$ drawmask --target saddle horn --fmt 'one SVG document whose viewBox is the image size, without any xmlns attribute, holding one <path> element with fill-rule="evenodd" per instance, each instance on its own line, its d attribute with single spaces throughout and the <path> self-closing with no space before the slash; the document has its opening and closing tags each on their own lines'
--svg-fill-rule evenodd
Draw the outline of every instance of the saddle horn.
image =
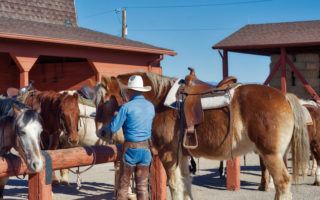
<svg viewBox="0 0 320 200">
<path fill-rule="evenodd" d="M 190 67 L 188 67 L 189 72 L 190 70 L 189 75 L 191 75 L 195 76 L 195 72 L 194 68 Z"/>
</svg>

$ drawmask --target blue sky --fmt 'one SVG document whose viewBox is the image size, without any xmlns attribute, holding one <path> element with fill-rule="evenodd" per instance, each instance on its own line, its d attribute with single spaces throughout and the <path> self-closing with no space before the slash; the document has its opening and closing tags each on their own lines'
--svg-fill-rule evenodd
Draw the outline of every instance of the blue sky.
<svg viewBox="0 0 320 200">
<path fill-rule="evenodd" d="M 128 38 L 135 40 L 141 41 L 176 51 L 179 55 L 172 57 L 167 55 L 162 63 L 164 75 L 179 77 L 184 77 L 187 73 L 187 67 L 191 66 L 195 68 L 199 78 L 205 81 L 218 81 L 222 79 L 221 59 L 217 51 L 211 49 L 212 46 L 229 35 L 247 24 L 249 24 L 311 20 L 316 20 L 320 19 L 320 1 L 314 0 L 211 0 L 96 0 L 75 0 L 79 26 L 119 36 L 121 35 L 121 14 L 117 15 L 113 10 L 118 8 L 127 7 Z M 242 82 L 263 82 L 266 78 L 269 71 L 269 66 L 270 58 L 263 56 L 254 56 L 243 54 L 231 53 L 229 56 L 229 74 L 237 77 Z M 196 6 L 205 4 L 217 4 L 213 6 Z M 152 8 L 150 7 L 169 6 L 165 8 Z M 135 8 L 137 7 L 149 7 L 147 8 Z M 191 6 L 189 7 L 178 7 L 180 6 Z"/>
</svg>

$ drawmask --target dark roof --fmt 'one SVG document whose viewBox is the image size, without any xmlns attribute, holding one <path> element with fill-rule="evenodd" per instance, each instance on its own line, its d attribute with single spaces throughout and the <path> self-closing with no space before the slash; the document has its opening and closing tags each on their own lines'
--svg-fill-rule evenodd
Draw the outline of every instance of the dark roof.
<svg viewBox="0 0 320 200">
<path fill-rule="evenodd" d="M 278 53 L 281 47 L 287 47 L 288 51 L 296 52 L 307 51 L 320 51 L 320 20 L 313 21 L 291 22 L 281 23 L 259 24 L 247 25 L 213 46 L 214 49 L 223 49 L 236 52 L 256 54 L 269 55 L 274 53 Z"/>
<path fill-rule="evenodd" d="M 134 51 L 152 53 L 173 55 L 177 54 L 171 50 L 158 47 L 144 43 L 122 38 L 108 34 L 99 32 L 84 28 L 78 27 L 72 27 L 68 26 L 45 23 L 2 17 L 0 17 L 0 38 L 21 39 L 26 40 L 57 43 L 74 45 L 95 47 L 112 49 L 116 49 Z"/>
<path fill-rule="evenodd" d="M 40 22 L 63 25 L 67 23 L 72 26 L 77 26 L 76 19 L 76 15 L 74 3 L 74 0 L 0 0 L 0 17 L 7 17 L 15 19 L 27 20 L 31 21 Z"/>
</svg>

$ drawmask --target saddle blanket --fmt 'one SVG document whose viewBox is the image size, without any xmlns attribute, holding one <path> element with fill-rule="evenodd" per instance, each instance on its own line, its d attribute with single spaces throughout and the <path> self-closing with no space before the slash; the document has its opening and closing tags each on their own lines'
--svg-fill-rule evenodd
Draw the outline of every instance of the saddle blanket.
<svg viewBox="0 0 320 200">
<path fill-rule="evenodd" d="M 93 107 L 79 103 L 78 105 L 79 107 L 80 113 L 80 117 L 90 118 L 94 118 L 96 114 L 96 109 L 97 108 Z"/>
<path fill-rule="evenodd" d="M 311 100 L 305 100 L 299 99 L 301 106 L 302 104 L 304 114 L 306 120 L 306 124 L 309 125 L 313 125 L 313 123 L 311 115 L 307 108 L 303 106 L 304 105 L 309 105 L 319 107 L 319 105 L 315 102 Z"/>
<path fill-rule="evenodd" d="M 201 98 L 201 103 L 203 111 L 204 110 L 220 108 L 225 107 L 229 105 L 233 97 L 235 89 L 240 86 L 242 85 L 240 84 L 233 88 L 232 88 L 228 91 L 227 92 L 217 96 Z M 183 83 L 182 84 L 182 79 L 178 79 L 174 84 L 169 91 L 165 100 L 164 103 L 165 106 L 175 109 L 178 109 L 176 104 L 177 100 L 177 95 L 176 95 L 179 88 Z"/>
</svg>

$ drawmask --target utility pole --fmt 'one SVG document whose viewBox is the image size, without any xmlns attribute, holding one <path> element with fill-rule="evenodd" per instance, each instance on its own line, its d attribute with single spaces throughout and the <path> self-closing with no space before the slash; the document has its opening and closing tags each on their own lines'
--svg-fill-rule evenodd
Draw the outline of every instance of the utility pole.
<svg viewBox="0 0 320 200">
<path fill-rule="evenodd" d="M 122 38 L 126 38 L 127 34 L 127 30 L 126 15 L 126 10 L 124 7 L 122 10 Z"/>
</svg>

